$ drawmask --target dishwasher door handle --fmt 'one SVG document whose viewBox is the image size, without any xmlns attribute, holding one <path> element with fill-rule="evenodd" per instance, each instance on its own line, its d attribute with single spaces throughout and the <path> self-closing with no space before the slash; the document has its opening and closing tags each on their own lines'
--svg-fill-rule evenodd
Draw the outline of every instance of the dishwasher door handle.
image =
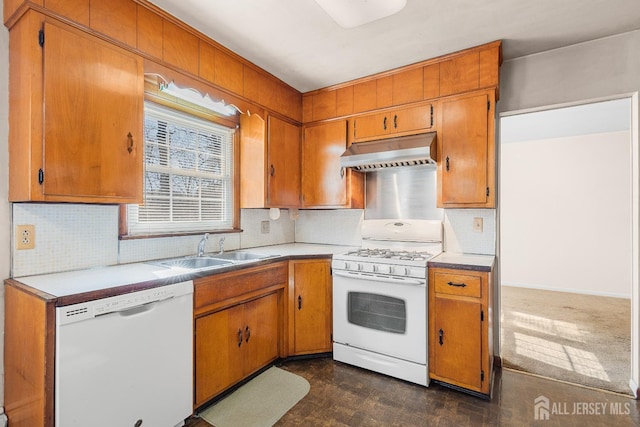
<svg viewBox="0 0 640 427">
<path fill-rule="evenodd" d="M 156 304 L 175 298 L 172 294 L 171 296 L 164 298 L 147 302 L 137 305 L 120 309 L 118 309 L 98 314 L 94 317 L 98 317 L 105 316 L 111 314 L 118 314 L 121 316 L 130 316 L 152 310 Z"/>
</svg>

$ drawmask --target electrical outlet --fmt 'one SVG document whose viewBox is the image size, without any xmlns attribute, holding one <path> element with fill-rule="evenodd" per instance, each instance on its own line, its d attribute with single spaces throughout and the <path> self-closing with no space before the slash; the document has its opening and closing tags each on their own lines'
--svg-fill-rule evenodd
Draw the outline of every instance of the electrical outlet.
<svg viewBox="0 0 640 427">
<path fill-rule="evenodd" d="M 261 232 L 262 234 L 266 234 L 270 233 L 270 222 L 268 221 L 261 221 Z"/>
<path fill-rule="evenodd" d="M 475 232 L 482 232 L 483 230 L 483 218 L 481 217 L 474 217 L 473 219 L 472 230 Z"/>
<path fill-rule="evenodd" d="M 16 225 L 16 250 L 35 249 L 35 225 Z"/>
</svg>

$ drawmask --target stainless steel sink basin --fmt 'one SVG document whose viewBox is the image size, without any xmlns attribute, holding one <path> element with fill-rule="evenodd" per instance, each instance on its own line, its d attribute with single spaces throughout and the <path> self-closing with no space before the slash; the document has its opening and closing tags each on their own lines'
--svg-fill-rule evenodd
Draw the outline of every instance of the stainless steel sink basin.
<svg viewBox="0 0 640 427">
<path fill-rule="evenodd" d="M 181 258 L 162 261 L 155 263 L 168 267 L 172 267 L 196 270 L 212 268 L 215 267 L 219 267 L 232 264 L 232 262 L 227 260 L 210 257 L 192 257 L 188 258 Z"/>
<path fill-rule="evenodd" d="M 271 255 L 260 254 L 247 252 L 224 252 L 226 253 L 212 255 L 211 257 L 223 260 L 238 261 L 243 261 L 258 260 L 270 257 Z"/>
</svg>

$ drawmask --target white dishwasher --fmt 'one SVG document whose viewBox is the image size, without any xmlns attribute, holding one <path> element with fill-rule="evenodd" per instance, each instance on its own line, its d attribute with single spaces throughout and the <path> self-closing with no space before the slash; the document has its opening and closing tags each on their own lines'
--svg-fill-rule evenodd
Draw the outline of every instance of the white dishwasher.
<svg viewBox="0 0 640 427">
<path fill-rule="evenodd" d="M 192 414 L 193 393 L 193 281 L 179 283 L 107 298 L 56 308 L 55 410 L 55 426 L 60 427 L 170 427 L 183 425 L 183 420 Z"/>
</svg>

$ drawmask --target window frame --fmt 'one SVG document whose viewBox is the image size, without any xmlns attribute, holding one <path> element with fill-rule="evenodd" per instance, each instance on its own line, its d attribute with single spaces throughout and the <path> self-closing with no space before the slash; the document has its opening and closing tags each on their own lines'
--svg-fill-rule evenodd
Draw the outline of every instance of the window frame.
<svg viewBox="0 0 640 427">
<path fill-rule="evenodd" d="M 228 229 L 216 229 L 201 231 L 175 231 L 163 233 L 129 234 L 129 229 L 127 217 L 127 205 L 122 203 L 119 207 L 119 239 L 124 240 L 193 235 L 198 235 L 204 232 L 209 232 L 218 234 L 227 233 L 241 232 L 240 223 L 240 150 L 239 113 L 231 117 L 225 117 L 203 108 L 159 91 L 157 82 L 145 78 L 145 89 L 144 100 L 202 119 L 209 121 L 217 125 L 237 129 L 232 138 L 233 152 L 233 181 L 232 190 L 233 194 L 232 219 L 232 227 Z M 142 180 L 143 191 L 144 194 L 144 182 Z M 144 123 L 144 115 L 141 122 Z M 141 161 L 145 162 L 144 156 Z M 143 180 L 145 173 L 142 174 Z"/>
</svg>

